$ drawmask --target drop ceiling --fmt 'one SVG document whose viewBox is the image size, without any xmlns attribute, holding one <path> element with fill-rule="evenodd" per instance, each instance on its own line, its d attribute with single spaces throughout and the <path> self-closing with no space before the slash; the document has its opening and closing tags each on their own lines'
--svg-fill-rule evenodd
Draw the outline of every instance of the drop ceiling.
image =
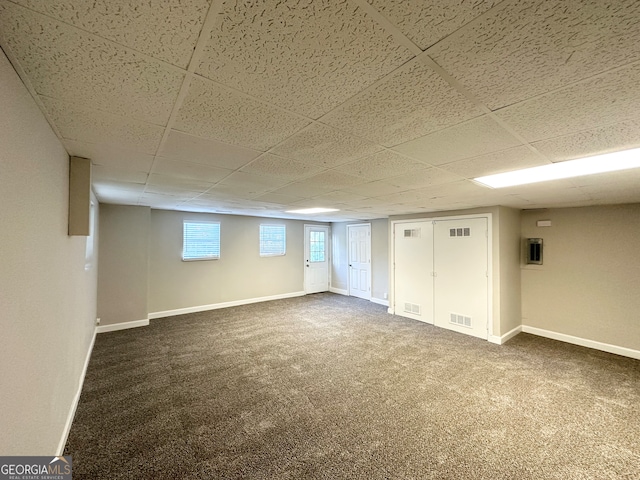
<svg viewBox="0 0 640 480">
<path fill-rule="evenodd" d="M 635 0 L 507 0 L 503 1 L 345 0 L 272 0 L 254 1 L 182 0 L 0 0 L 0 44 L 70 154 L 91 159 L 94 165 L 94 189 L 100 202 L 200 212 L 220 212 L 283 218 L 303 218 L 285 211 L 307 207 L 332 207 L 340 211 L 314 218 L 333 221 L 381 218 L 391 215 L 498 205 L 524 209 L 640 202 L 640 171 L 619 172 L 492 191 L 471 181 L 475 177 L 640 146 L 640 3 Z"/>
</svg>

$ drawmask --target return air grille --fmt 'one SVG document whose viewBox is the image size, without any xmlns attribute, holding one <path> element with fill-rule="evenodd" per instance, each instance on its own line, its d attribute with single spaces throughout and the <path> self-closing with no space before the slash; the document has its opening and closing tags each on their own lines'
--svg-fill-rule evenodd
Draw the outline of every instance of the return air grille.
<svg viewBox="0 0 640 480">
<path fill-rule="evenodd" d="M 415 314 L 417 315 L 421 315 L 420 310 L 420 305 L 418 304 L 414 304 L 407 302 L 405 302 L 404 307 L 404 311 L 407 313 Z"/>
<path fill-rule="evenodd" d="M 470 228 L 466 227 L 462 228 L 454 228 L 450 229 L 450 237 L 469 237 L 470 235 Z"/>
<path fill-rule="evenodd" d="M 413 237 L 416 238 L 421 236 L 421 230 L 422 229 L 419 228 L 415 229 L 405 229 L 404 232 L 404 237 L 407 238 Z"/>
<path fill-rule="evenodd" d="M 466 316 L 457 314 L 455 313 L 450 313 L 450 323 L 466 327 L 472 328 L 472 322 L 471 317 Z"/>
</svg>

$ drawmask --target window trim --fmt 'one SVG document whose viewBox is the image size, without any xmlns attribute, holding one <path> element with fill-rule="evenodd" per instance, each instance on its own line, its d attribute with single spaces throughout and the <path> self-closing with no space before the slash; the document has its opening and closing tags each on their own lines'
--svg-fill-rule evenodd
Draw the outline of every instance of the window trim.
<svg viewBox="0 0 640 480">
<path fill-rule="evenodd" d="M 182 253 L 181 258 L 183 262 L 202 261 L 219 260 L 221 256 L 221 226 L 219 221 L 186 220 L 183 220 L 182 245 Z M 205 256 L 189 258 L 185 258 L 186 243 L 187 237 L 185 236 L 187 224 L 202 224 L 217 225 L 218 227 L 217 232 L 218 230 L 217 246 L 218 248 L 217 255 Z"/>
<path fill-rule="evenodd" d="M 286 254 L 287 235 L 286 234 L 286 224 L 260 224 L 259 229 L 259 257 L 270 257 L 285 256 Z M 263 227 L 282 227 L 283 231 L 283 238 L 282 253 L 263 253 L 263 242 L 262 233 Z"/>
</svg>

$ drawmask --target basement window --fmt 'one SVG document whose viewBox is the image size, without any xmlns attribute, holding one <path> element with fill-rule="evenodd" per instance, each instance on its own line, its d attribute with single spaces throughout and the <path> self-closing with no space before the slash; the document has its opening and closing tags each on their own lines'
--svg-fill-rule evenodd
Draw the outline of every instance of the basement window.
<svg viewBox="0 0 640 480">
<path fill-rule="evenodd" d="M 216 222 L 199 222 L 183 221 L 183 248 L 182 261 L 211 260 L 220 258 L 220 223 Z"/>
<path fill-rule="evenodd" d="M 260 226 L 259 240 L 260 242 L 260 256 L 283 256 L 286 252 L 286 225 L 270 225 L 264 224 Z"/>
</svg>

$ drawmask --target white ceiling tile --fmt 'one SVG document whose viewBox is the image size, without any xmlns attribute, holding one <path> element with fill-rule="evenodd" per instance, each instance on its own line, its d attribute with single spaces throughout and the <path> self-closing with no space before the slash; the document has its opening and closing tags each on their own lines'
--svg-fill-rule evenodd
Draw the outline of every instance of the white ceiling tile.
<svg viewBox="0 0 640 480">
<path fill-rule="evenodd" d="M 94 165 L 98 165 L 129 170 L 149 172 L 153 161 L 153 155 L 141 153 L 134 150 L 130 150 L 109 145 L 104 145 L 82 142 L 74 140 L 64 140 L 64 145 L 70 156 L 77 156 L 90 159 Z"/>
<path fill-rule="evenodd" d="M 52 121 L 60 131 L 64 139 L 74 140 L 106 146 L 130 149 L 141 153 L 154 154 L 162 138 L 163 128 L 158 126 L 132 119 L 121 117 L 104 112 L 93 111 L 56 100 L 47 98 L 41 98 Z"/>
<path fill-rule="evenodd" d="M 146 186 L 144 183 L 131 183 L 114 180 L 107 180 L 92 178 L 92 186 L 97 193 L 104 193 L 116 190 L 123 190 L 122 194 L 128 193 L 141 195 L 144 191 Z"/>
<path fill-rule="evenodd" d="M 273 188 L 260 184 L 255 184 L 233 185 L 219 183 L 209 192 L 216 195 L 220 195 L 237 200 L 252 198 L 262 195 Z"/>
<path fill-rule="evenodd" d="M 243 167 L 241 171 L 259 175 L 263 175 L 267 177 L 277 177 L 291 181 L 310 176 L 323 170 L 323 167 L 307 163 L 300 162 L 270 154 L 266 154 L 258 159 Z"/>
<path fill-rule="evenodd" d="M 141 196 L 138 202 L 139 205 L 148 206 L 159 209 L 163 209 L 172 210 L 177 209 L 185 200 L 185 198 L 178 196 L 158 194 L 159 193 L 146 193 Z"/>
<path fill-rule="evenodd" d="M 167 185 L 156 185 L 148 184 L 145 189 L 145 195 L 164 195 L 178 198 L 184 200 L 192 199 L 202 193 L 202 189 L 190 189 L 185 186 Z"/>
<path fill-rule="evenodd" d="M 350 135 L 323 124 L 315 123 L 289 138 L 273 149 L 271 153 L 328 168 L 343 164 L 374 153 L 383 149 L 378 145 L 374 144 Z"/>
<path fill-rule="evenodd" d="M 261 153 L 259 151 L 216 141 L 216 140 L 199 137 L 172 130 L 169 134 L 168 138 L 160 152 L 161 156 L 175 160 L 196 163 L 213 166 L 226 169 L 235 170 L 258 157 Z"/>
<path fill-rule="evenodd" d="M 132 205 L 136 205 L 143 191 L 137 192 L 125 189 L 115 189 L 102 186 L 95 186 L 94 190 L 98 201 L 102 204 L 107 203 L 111 204 Z"/>
<path fill-rule="evenodd" d="M 618 171 L 577 177 L 570 180 L 574 186 L 583 187 L 587 186 L 602 189 L 603 192 L 607 191 L 612 192 L 619 189 L 621 190 L 634 189 L 640 191 L 640 168 Z"/>
<path fill-rule="evenodd" d="M 405 189 L 415 189 L 435 185 L 449 183 L 461 180 L 460 176 L 438 168 L 428 168 L 407 174 L 387 179 L 387 182 L 396 185 Z"/>
<path fill-rule="evenodd" d="M 186 98 L 177 116 L 175 129 L 185 132 L 248 148 L 264 151 L 277 144 L 309 123 L 306 119 L 258 101 L 196 76 L 192 81 Z"/>
<path fill-rule="evenodd" d="M 196 163 L 176 161 L 161 157 L 157 157 L 153 167 L 153 173 L 189 179 L 196 179 L 212 183 L 220 181 L 232 173 L 232 170 L 224 169 Z"/>
<path fill-rule="evenodd" d="M 472 178 L 542 165 L 550 163 L 542 157 L 534 152 L 529 148 L 525 146 L 520 146 L 505 150 L 462 160 L 439 166 L 440 168 L 456 174 L 466 178 Z"/>
<path fill-rule="evenodd" d="M 634 119 L 575 133 L 533 143 L 532 145 L 554 162 L 573 159 L 640 147 L 640 119 Z"/>
<path fill-rule="evenodd" d="M 244 2 L 238 9 L 238 3 L 229 1 L 224 3 L 197 73 L 312 118 L 318 118 L 354 94 L 404 63 L 413 55 L 401 46 L 357 5 L 343 1 L 322 0 L 301 2 L 297 1 L 266 0 L 259 2 Z"/>
<path fill-rule="evenodd" d="M 307 182 L 312 185 L 316 185 L 326 190 L 337 190 L 342 188 L 361 184 L 367 181 L 361 178 L 333 171 L 325 171 L 325 172 L 312 176 L 305 180 Z"/>
<path fill-rule="evenodd" d="M 379 181 L 370 182 L 358 185 L 340 188 L 344 191 L 357 194 L 367 197 L 377 197 L 406 190 L 406 188 L 402 188 L 383 180 L 377 180 Z"/>
<path fill-rule="evenodd" d="M 273 204 L 284 205 L 292 205 L 299 201 L 303 200 L 303 196 L 285 195 L 279 194 L 271 192 L 254 198 L 254 200 Z"/>
<path fill-rule="evenodd" d="M 314 197 L 313 196 L 314 200 L 324 200 L 341 203 L 348 202 L 351 204 L 354 202 L 364 200 L 366 199 L 366 197 L 348 192 L 342 191 L 333 191 L 331 192 Z"/>
<path fill-rule="evenodd" d="M 638 95 L 638 79 L 640 75 L 640 62 L 633 65 L 604 74 L 575 84 L 558 91 L 546 94 L 500 110 L 496 114 L 517 132 L 529 141 L 543 140 L 637 118 L 640 110 L 640 95 Z"/>
<path fill-rule="evenodd" d="M 239 171 L 231 174 L 222 181 L 222 184 L 232 186 L 252 186 L 256 185 L 263 186 L 266 188 L 274 188 L 282 186 L 291 181 L 286 178 L 270 176 L 266 176 L 261 174 Z"/>
<path fill-rule="evenodd" d="M 281 187 L 270 192 L 276 194 L 280 195 L 301 197 L 303 199 L 327 193 L 334 188 L 328 188 L 305 178 L 304 180 L 294 182 L 283 187 Z"/>
<path fill-rule="evenodd" d="M 5 45 L 9 47 L 25 71 L 38 94 L 129 117 L 160 125 L 166 124 L 184 78 L 184 74 L 110 42 L 11 3 L 3 2 L 0 6 L 0 30 L 4 30 Z"/>
<path fill-rule="evenodd" d="M 364 178 L 370 181 L 421 170 L 429 167 L 428 165 L 408 158 L 395 152 L 389 150 L 385 150 L 357 160 L 353 162 L 336 167 L 334 171 Z"/>
<path fill-rule="evenodd" d="M 478 0 L 471 2 L 463 0 L 441 0 L 434 2 L 426 2 L 422 0 L 366 0 L 399 28 L 402 32 L 423 50 L 452 33 L 499 2 L 499 0 Z"/>
<path fill-rule="evenodd" d="M 455 90 L 443 78 L 416 59 L 409 67 L 400 69 L 389 76 L 385 81 L 323 117 L 322 121 L 344 130 L 388 146 L 396 145 L 481 115 L 484 112 Z"/>
<path fill-rule="evenodd" d="M 149 176 L 147 183 L 151 186 L 174 188 L 178 190 L 184 190 L 201 193 L 212 187 L 214 183 L 199 179 L 183 178 L 170 175 L 165 175 L 154 173 Z"/>
<path fill-rule="evenodd" d="M 93 165 L 91 173 L 92 179 L 97 182 L 101 180 L 106 180 L 132 183 L 143 184 L 147 181 L 148 173 L 146 172 L 141 172 L 98 165 Z"/>
<path fill-rule="evenodd" d="M 429 54 L 436 62 L 463 84 L 485 104 L 492 109 L 500 108 L 631 62 L 640 59 L 640 30 L 636 27 L 640 19 L 640 4 L 635 0 L 620 0 L 612 3 L 599 0 L 582 0 L 568 4 L 563 0 L 508 0 L 430 49 Z"/>
<path fill-rule="evenodd" d="M 127 0 L 13 0 L 17 3 L 84 30 L 184 68 L 188 65 L 210 4 L 210 0 L 181 0 L 177 2 L 155 1 L 144 2 Z"/>
<path fill-rule="evenodd" d="M 483 116 L 394 147 L 394 150 L 433 165 L 440 165 L 463 159 L 510 148 L 521 144 L 518 140 L 505 130 L 489 116 Z"/>
</svg>

